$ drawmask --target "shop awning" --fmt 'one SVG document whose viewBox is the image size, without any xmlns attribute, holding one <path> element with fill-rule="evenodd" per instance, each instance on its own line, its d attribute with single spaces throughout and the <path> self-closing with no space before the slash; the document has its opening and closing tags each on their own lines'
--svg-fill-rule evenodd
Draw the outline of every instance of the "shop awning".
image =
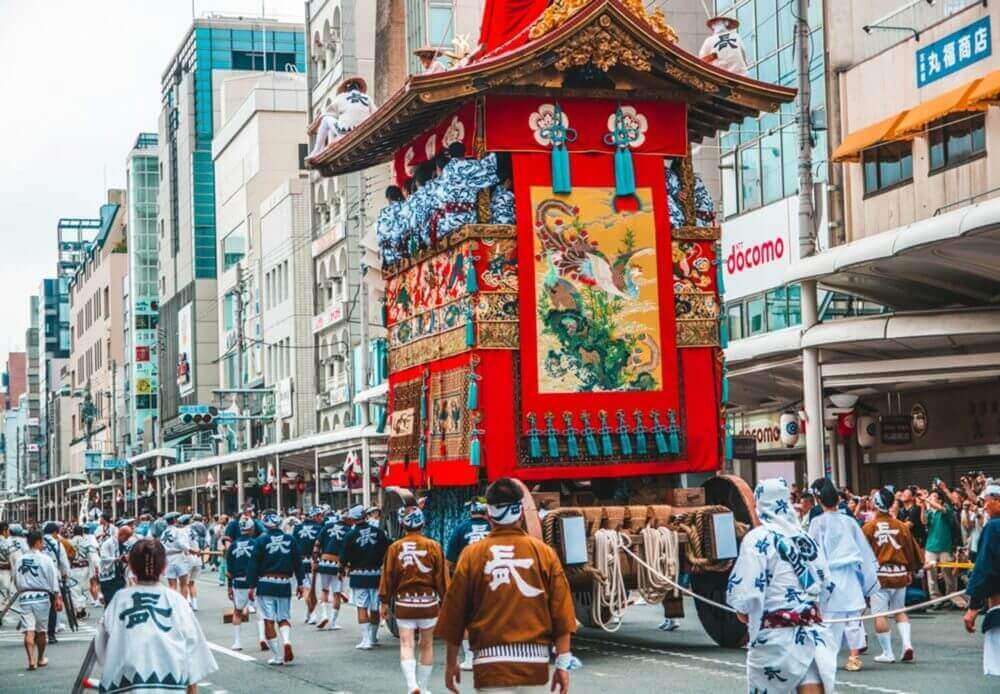
<svg viewBox="0 0 1000 694">
<path fill-rule="evenodd" d="M 1000 304 L 1000 197 L 990 199 L 838 246 L 798 261 L 786 270 L 784 278 L 788 284 L 815 279 L 824 287 L 861 297 L 895 309 L 929 309 L 953 306 L 995 306 Z"/>
<path fill-rule="evenodd" d="M 990 102 L 1000 99 L 1000 70 L 989 73 L 981 78 L 971 91 L 969 95 L 969 103 L 976 104 Z"/>
<path fill-rule="evenodd" d="M 68 473 L 57 477 L 26 485 L 24 486 L 25 491 L 29 491 L 43 487 L 48 486 L 67 481 L 75 481 L 77 482 L 86 481 L 86 476 L 79 473 Z"/>
<path fill-rule="evenodd" d="M 859 162 L 861 151 L 878 143 L 895 140 L 894 134 L 898 125 L 909 112 L 904 111 L 888 118 L 848 134 L 834 152 L 832 158 L 836 162 Z"/>
<path fill-rule="evenodd" d="M 94 488 L 92 484 L 87 483 L 72 486 L 66 489 L 65 491 L 66 495 L 86 492 L 93 488 Z"/>
<path fill-rule="evenodd" d="M 976 79 L 957 88 L 948 91 L 934 98 L 919 104 L 907 111 L 896 127 L 893 134 L 893 139 L 900 139 L 921 133 L 929 124 L 955 113 L 978 110 L 986 110 L 989 105 L 985 102 L 972 103 L 971 96 L 974 90 L 982 80 Z"/>
</svg>

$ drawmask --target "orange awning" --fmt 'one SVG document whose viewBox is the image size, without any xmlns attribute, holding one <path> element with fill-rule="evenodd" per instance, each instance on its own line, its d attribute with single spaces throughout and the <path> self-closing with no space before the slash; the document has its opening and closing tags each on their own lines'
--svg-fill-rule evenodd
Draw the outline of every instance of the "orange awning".
<svg viewBox="0 0 1000 694">
<path fill-rule="evenodd" d="M 986 74 L 971 91 L 968 98 L 970 104 L 983 104 L 1000 99 L 1000 70 Z"/>
<path fill-rule="evenodd" d="M 836 162 L 859 162 L 861 151 L 878 143 L 895 139 L 895 128 L 910 111 L 904 111 L 888 118 L 848 134 L 833 153 L 832 160 Z"/>
<path fill-rule="evenodd" d="M 970 100 L 971 93 L 981 83 L 982 79 L 976 79 L 972 81 L 913 107 L 898 124 L 895 131 L 896 139 L 912 136 L 922 132 L 928 124 L 955 113 L 977 110 L 985 110 L 989 106 L 984 103 L 973 104 Z"/>
</svg>

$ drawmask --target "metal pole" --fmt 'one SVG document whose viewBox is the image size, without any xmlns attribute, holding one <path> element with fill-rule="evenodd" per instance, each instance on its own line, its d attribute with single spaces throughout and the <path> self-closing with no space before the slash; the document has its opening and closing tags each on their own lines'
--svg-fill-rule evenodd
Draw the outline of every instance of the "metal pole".
<svg viewBox="0 0 1000 694">
<path fill-rule="evenodd" d="M 796 0 L 797 19 L 796 36 L 799 99 L 798 108 L 798 165 L 799 201 L 798 230 L 800 258 L 808 257 L 816 251 L 814 228 L 811 121 L 811 87 L 809 73 L 810 26 L 808 22 L 809 0 Z M 810 481 L 824 475 L 824 433 L 821 380 L 818 348 L 802 349 L 803 398 L 806 415 L 806 451 L 807 475 Z M 817 289 L 815 280 L 802 281 L 801 297 L 802 331 L 807 331 L 818 322 Z"/>
<path fill-rule="evenodd" d="M 243 508 L 245 501 L 244 478 L 244 470 L 241 462 L 237 462 L 236 465 L 237 500 L 238 512 Z"/>
<path fill-rule="evenodd" d="M 280 456 L 276 454 L 275 457 L 276 497 L 276 507 L 279 513 L 281 513 L 282 505 L 282 483 L 280 464 Z"/>
<path fill-rule="evenodd" d="M 320 469 L 318 447 L 314 451 L 314 505 L 318 506 L 321 503 L 320 498 Z"/>
<path fill-rule="evenodd" d="M 360 383 L 355 385 L 350 397 L 353 403 L 356 392 L 369 387 L 369 321 L 368 302 L 369 294 L 366 280 L 367 268 L 365 263 L 366 249 L 360 241 L 365 234 L 367 191 L 367 181 L 363 171 L 360 176 L 359 244 L 360 266 L 359 315 L 360 321 Z M 371 507 L 371 469 L 370 448 L 366 432 L 369 425 L 370 407 L 366 401 L 359 406 L 362 441 L 362 450 L 363 502 L 366 508 Z"/>
</svg>

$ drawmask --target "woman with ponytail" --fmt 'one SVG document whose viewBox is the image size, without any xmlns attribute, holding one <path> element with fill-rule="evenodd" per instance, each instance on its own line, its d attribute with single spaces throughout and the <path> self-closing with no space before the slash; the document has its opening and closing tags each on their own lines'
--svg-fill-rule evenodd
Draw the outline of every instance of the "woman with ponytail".
<svg viewBox="0 0 1000 694">
<path fill-rule="evenodd" d="M 810 490 L 823 510 L 822 514 L 814 518 L 809 525 L 809 534 L 825 552 L 832 580 L 836 586 L 822 606 L 824 618 L 833 619 L 852 619 L 856 621 L 834 623 L 830 625 L 830 637 L 826 644 L 829 658 L 833 661 L 834 667 L 843 641 L 847 642 L 850 653 L 845 669 L 849 671 L 861 670 L 862 665 L 859 655 L 865 644 L 865 633 L 860 621 L 855 619 L 866 609 L 866 598 L 878 588 L 876 557 L 855 519 L 841 510 L 839 492 L 830 480 L 824 477 L 816 480 Z"/>
<path fill-rule="evenodd" d="M 167 566 L 166 551 L 157 539 L 142 539 L 133 546 L 128 557 L 129 566 L 137 580 L 136 585 L 119 590 L 106 608 L 95 639 L 95 650 L 101 669 L 100 686 L 102 691 L 156 692 L 184 688 L 190 694 L 197 691 L 197 684 L 218 669 L 200 625 L 186 599 L 160 582 Z"/>
</svg>

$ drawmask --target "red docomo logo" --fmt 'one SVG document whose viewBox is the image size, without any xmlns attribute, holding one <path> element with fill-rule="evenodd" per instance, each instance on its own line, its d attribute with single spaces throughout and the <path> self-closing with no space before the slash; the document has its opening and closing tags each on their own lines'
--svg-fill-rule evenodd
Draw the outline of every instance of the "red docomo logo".
<svg viewBox="0 0 1000 694">
<path fill-rule="evenodd" d="M 780 237 L 745 248 L 741 242 L 734 245 L 726 260 L 726 269 L 729 274 L 734 275 L 740 272 L 760 266 L 782 258 L 785 252 L 785 241 Z"/>
</svg>

